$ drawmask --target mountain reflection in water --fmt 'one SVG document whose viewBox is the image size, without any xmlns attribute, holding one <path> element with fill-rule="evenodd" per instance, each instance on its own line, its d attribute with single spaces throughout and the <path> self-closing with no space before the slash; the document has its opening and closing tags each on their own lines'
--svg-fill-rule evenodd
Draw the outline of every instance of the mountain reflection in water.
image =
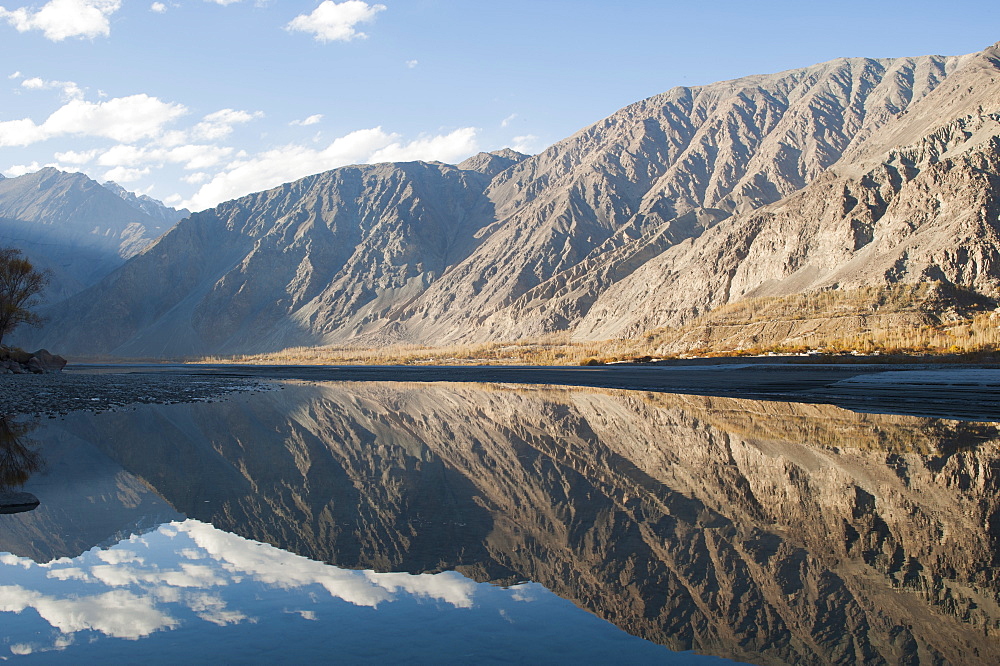
<svg viewBox="0 0 1000 666">
<path fill-rule="evenodd" d="M 208 530 L 234 540 L 234 534 L 344 569 L 455 576 L 447 584 L 534 582 L 634 635 L 676 650 L 692 650 L 753 663 L 1000 663 L 1000 593 L 996 573 L 1000 436 L 995 425 L 898 416 L 862 415 L 824 406 L 588 389 L 440 384 L 364 383 L 292 384 L 279 391 L 219 403 L 141 407 L 135 411 L 96 415 L 78 414 L 39 426 L 32 438 L 48 444 L 51 468 L 86 454 L 103 507 L 86 528 L 92 544 L 177 520 L 148 534 Z M 43 495 L 55 486 L 48 471 L 27 482 L 43 505 L 33 514 L 1 517 L 0 550 L 11 552 L 1 564 L 29 570 L 25 556 L 39 562 L 81 555 L 80 541 L 63 537 L 81 518 Z M 252 610 L 214 605 L 209 595 L 195 613 L 225 621 Z M 112 560 L 103 571 L 119 576 L 137 568 Z M 343 572 L 379 590 L 375 573 Z M 18 611 L 5 589 L 0 610 Z M 460 608 L 458 594 L 438 599 Z"/>
</svg>

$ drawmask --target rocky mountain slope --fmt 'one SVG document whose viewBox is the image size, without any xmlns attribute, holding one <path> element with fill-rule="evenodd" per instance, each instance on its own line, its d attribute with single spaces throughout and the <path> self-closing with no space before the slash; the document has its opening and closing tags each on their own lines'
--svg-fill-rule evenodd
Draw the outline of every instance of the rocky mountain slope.
<svg viewBox="0 0 1000 666">
<path fill-rule="evenodd" d="M 356 331 L 385 318 L 390 309 L 420 294 L 449 267 L 467 257 L 477 245 L 476 233 L 492 215 L 492 204 L 484 195 L 489 175 L 442 164 L 406 163 L 351 167 L 324 173 L 192 215 L 165 234 L 155 245 L 73 301 L 55 319 L 51 332 L 70 348 L 87 352 L 111 351 L 131 356 L 178 355 L 214 350 L 266 349 L 313 342 L 326 332 L 348 327 Z M 79 324 L 61 325 L 78 316 Z"/>
<path fill-rule="evenodd" d="M 181 213 L 160 204 L 158 208 L 121 188 L 110 190 L 82 174 L 61 172 L 51 167 L 35 173 L 0 181 L 0 245 L 20 248 L 35 265 L 52 271 L 53 281 L 44 295 L 49 302 L 56 302 L 70 296 L 95 283 L 146 247 L 164 231 L 179 220 Z"/>
<path fill-rule="evenodd" d="M 962 286 L 992 299 L 1000 298 L 1000 266 L 998 262 L 1000 170 L 1000 49 L 994 47 L 971 59 L 948 81 L 866 143 L 832 167 L 807 188 L 775 204 L 750 213 L 734 216 L 699 238 L 698 242 L 664 253 L 606 292 L 577 328 L 577 335 L 598 338 L 634 334 L 659 326 L 679 323 L 719 305 L 754 296 L 775 296 L 805 291 L 935 280 Z M 643 302 L 643 307 L 623 313 L 618 303 Z M 954 118 L 944 114 L 943 108 L 960 115 Z"/>
<path fill-rule="evenodd" d="M 420 163 L 348 167 L 226 203 L 183 221 L 148 250 L 72 302 L 61 305 L 40 343 L 75 353 L 150 356 L 274 351 L 292 345 L 426 343 L 510 340 L 568 331 L 581 340 L 633 336 L 655 327 L 681 324 L 713 308 L 746 297 L 924 279 L 952 282 L 996 299 L 1000 268 L 995 261 L 997 144 L 1000 133 L 1000 61 L 997 46 L 971 56 L 840 60 L 795 70 L 670 91 L 634 104 L 530 158 L 508 151 L 478 155 L 455 167 Z"/>
</svg>

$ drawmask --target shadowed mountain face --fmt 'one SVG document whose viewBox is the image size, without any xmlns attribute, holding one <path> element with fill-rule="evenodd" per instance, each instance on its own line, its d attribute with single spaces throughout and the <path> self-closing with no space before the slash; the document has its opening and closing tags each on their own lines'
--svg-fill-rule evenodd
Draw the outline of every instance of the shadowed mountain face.
<svg viewBox="0 0 1000 666">
<path fill-rule="evenodd" d="M 0 181 L 0 245 L 20 249 L 38 267 L 51 270 L 53 281 L 45 293 L 46 301 L 53 303 L 71 296 L 96 282 L 142 250 L 171 225 L 180 219 L 181 213 L 147 198 L 141 199 L 117 186 L 112 190 L 79 173 L 64 173 L 52 168 L 45 168 L 39 172 Z"/>
<path fill-rule="evenodd" d="M 1000 435 L 995 425 L 905 417 L 861 415 L 830 407 L 613 391 L 466 385 L 348 384 L 300 385 L 227 403 L 140 408 L 137 412 L 71 416 L 39 427 L 32 436 L 41 441 L 77 433 L 184 514 L 236 534 L 344 567 L 421 573 L 455 569 L 478 580 L 507 584 L 529 578 L 635 634 L 677 650 L 693 649 L 756 663 L 991 663 L 999 659 L 995 638 L 1000 626 L 997 532 Z"/>
<path fill-rule="evenodd" d="M 748 296 L 778 295 L 813 289 L 924 280 L 952 281 L 994 298 L 1000 296 L 1000 269 L 994 257 L 997 118 L 1000 108 L 1000 60 L 995 47 L 971 56 L 837 60 L 805 68 L 670 91 L 632 105 L 530 158 L 509 150 L 477 155 L 456 167 L 420 163 L 347 167 L 220 205 L 182 222 L 146 252 L 58 311 L 39 343 L 71 353 L 152 356 L 271 351 L 295 345 L 511 340 L 567 330 L 583 340 L 633 335 L 650 327 L 680 324 L 716 306 Z"/>
<path fill-rule="evenodd" d="M 182 355 L 204 350 L 270 349 L 309 343 L 342 327 L 358 332 L 424 291 L 427 285 L 475 249 L 477 232 L 492 216 L 493 204 L 483 195 L 490 178 L 479 172 L 439 164 L 409 163 L 342 168 L 195 214 L 178 224 L 151 248 L 78 298 L 61 306 L 43 340 L 59 338 L 58 348 L 88 353 L 108 351 L 124 355 Z M 77 318 L 77 324 L 69 325 L 67 317 Z"/>
</svg>

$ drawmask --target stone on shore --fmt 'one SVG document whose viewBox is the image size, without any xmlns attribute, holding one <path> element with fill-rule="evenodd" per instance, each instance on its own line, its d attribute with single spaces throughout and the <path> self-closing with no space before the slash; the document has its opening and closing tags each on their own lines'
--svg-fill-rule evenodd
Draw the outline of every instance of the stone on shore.
<svg viewBox="0 0 1000 666">
<path fill-rule="evenodd" d="M 29 353 L 18 349 L 0 348 L 0 374 L 26 374 L 31 373 L 35 374 L 54 373 L 60 372 L 67 363 L 65 358 L 55 355 L 44 349 Z"/>
<path fill-rule="evenodd" d="M 31 511 L 38 507 L 40 503 L 37 497 L 30 493 L 24 492 L 0 492 L 0 514 L 12 514 Z"/>
<path fill-rule="evenodd" d="M 28 366 L 37 372 L 34 368 L 39 368 L 41 372 L 60 372 L 67 363 L 66 359 L 60 356 L 52 354 L 45 349 L 41 349 L 32 353 L 32 357 L 28 362 Z"/>
</svg>

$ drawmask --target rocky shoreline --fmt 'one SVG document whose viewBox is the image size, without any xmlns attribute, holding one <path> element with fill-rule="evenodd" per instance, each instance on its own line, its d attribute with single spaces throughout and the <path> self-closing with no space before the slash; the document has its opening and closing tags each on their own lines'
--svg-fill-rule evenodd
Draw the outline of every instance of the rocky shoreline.
<svg viewBox="0 0 1000 666">
<path fill-rule="evenodd" d="M 81 410 L 97 413 L 124 409 L 133 404 L 164 404 L 213 401 L 237 392 L 255 392 L 275 388 L 281 380 L 316 382 L 453 382 L 574 386 L 835 405 L 852 411 L 923 416 L 963 420 L 1000 422 L 1000 369 L 994 366 L 913 364 L 893 365 L 872 363 L 855 365 L 795 364 L 745 360 L 739 363 L 697 364 L 669 366 L 532 367 L 498 366 L 274 366 L 202 365 L 139 365 L 73 366 L 65 372 L 42 374 L 0 374 L 0 416 L 55 416 Z"/>
<path fill-rule="evenodd" d="M 52 354 L 44 349 L 29 353 L 22 350 L 0 346 L 0 374 L 40 374 L 61 372 L 67 363 L 66 359 L 60 356 Z"/>
<path fill-rule="evenodd" d="M 136 404 L 171 404 L 185 402 L 207 402 L 217 400 L 234 393 L 257 392 L 268 389 L 270 383 L 257 378 L 237 377 L 212 377 L 159 373 L 60 373 L 34 374 L 0 374 L 0 416 L 12 417 L 19 416 L 53 417 L 83 410 L 97 413 L 120 410 Z"/>
</svg>

